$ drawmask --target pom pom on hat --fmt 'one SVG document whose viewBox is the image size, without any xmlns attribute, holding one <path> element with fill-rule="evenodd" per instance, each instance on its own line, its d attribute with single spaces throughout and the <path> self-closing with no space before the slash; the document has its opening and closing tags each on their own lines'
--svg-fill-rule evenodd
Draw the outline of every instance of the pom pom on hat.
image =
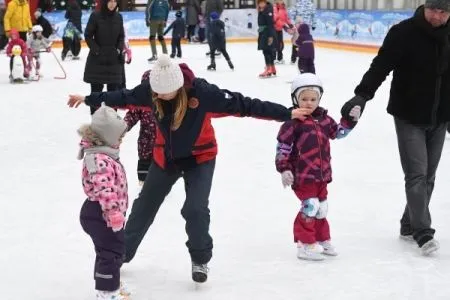
<svg viewBox="0 0 450 300">
<path fill-rule="evenodd" d="M 150 73 L 149 79 L 152 91 L 158 94 L 165 94 L 173 92 L 178 90 L 183 86 L 184 82 L 183 74 L 178 64 L 174 64 L 170 58 L 167 54 L 162 54 L 158 59 L 154 67 Z"/>
<path fill-rule="evenodd" d="M 210 13 L 210 17 L 212 20 L 216 20 L 219 19 L 219 14 L 216 12 L 214 11 Z"/>
</svg>

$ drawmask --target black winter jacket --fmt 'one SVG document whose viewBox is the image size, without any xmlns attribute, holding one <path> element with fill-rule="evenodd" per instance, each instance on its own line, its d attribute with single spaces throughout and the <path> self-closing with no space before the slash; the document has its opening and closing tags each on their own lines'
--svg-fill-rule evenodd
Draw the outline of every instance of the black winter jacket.
<svg viewBox="0 0 450 300">
<path fill-rule="evenodd" d="M 124 32 L 122 15 L 117 12 L 106 12 L 103 10 L 100 12 L 93 12 L 90 17 L 87 25 L 85 29 L 85 38 L 90 50 L 86 62 L 84 74 L 84 81 L 88 83 L 101 84 L 123 84 L 123 72 L 121 56 L 124 48 Z"/>
<path fill-rule="evenodd" d="M 434 125 L 450 121 L 450 72 L 449 67 L 450 47 L 449 38 L 450 28 L 449 23 L 439 28 L 434 28 L 424 19 L 424 7 L 420 6 L 416 11 L 414 16 L 395 25 L 389 31 L 377 55 L 374 59 L 369 69 L 363 77 L 361 83 L 355 88 L 355 94 L 372 100 L 376 91 L 391 71 L 393 70 L 393 77 L 391 86 L 389 103 L 387 109 L 388 113 L 401 119 L 417 125 Z"/>
<path fill-rule="evenodd" d="M 208 40 L 211 46 L 211 48 L 218 49 L 225 49 L 226 45 L 225 28 L 225 23 L 219 19 L 210 22 L 209 31 L 209 35 Z"/>
<path fill-rule="evenodd" d="M 65 18 L 69 20 L 82 34 L 82 26 L 81 22 L 82 16 L 82 11 L 76 0 L 72 0 L 74 1 L 69 1 L 65 15 Z"/>
<path fill-rule="evenodd" d="M 258 11 L 258 33 L 259 31 L 258 40 L 258 50 L 268 50 L 272 49 L 275 45 L 275 34 L 276 34 L 274 26 L 273 13 L 273 7 L 271 3 L 267 2 L 267 3 L 263 11 Z M 273 38 L 273 42 L 270 46 L 268 42 L 269 38 Z"/>
<path fill-rule="evenodd" d="M 178 38 L 180 39 L 184 37 L 185 35 L 186 24 L 185 20 L 181 17 L 177 17 L 168 27 L 164 32 L 163 35 L 167 34 L 168 31 L 172 30 L 172 38 Z"/>
</svg>

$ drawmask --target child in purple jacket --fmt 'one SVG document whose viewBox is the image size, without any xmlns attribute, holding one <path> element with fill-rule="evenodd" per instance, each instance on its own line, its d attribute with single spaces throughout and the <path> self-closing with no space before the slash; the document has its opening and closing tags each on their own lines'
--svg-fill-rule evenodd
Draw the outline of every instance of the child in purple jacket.
<svg viewBox="0 0 450 300">
<path fill-rule="evenodd" d="M 144 182 L 148 172 L 148 170 L 152 162 L 153 150 L 156 134 L 156 121 L 151 111 L 137 108 L 132 108 L 134 109 L 128 111 L 125 116 L 124 119 L 128 126 L 128 131 L 132 129 L 135 124 L 140 120 L 140 127 L 138 141 L 138 155 L 137 174 L 140 186 L 142 186 Z M 142 75 L 141 82 L 149 80 L 149 75 L 150 71 L 147 71 Z"/>
<path fill-rule="evenodd" d="M 295 44 L 297 45 L 298 49 L 298 66 L 300 73 L 311 73 L 315 74 L 315 63 L 314 65 L 315 54 L 314 43 L 308 24 L 303 23 L 298 26 L 298 37 Z"/>
<path fill-rule="evenodd" d="M 128 126 L 114 109 L 103 105 L 93 114 L 91 124 L 82 126 L 78 131 L 82 138 L 78 159 L 83 160 L 82 175 L 82 185 L 87 198 L 82 206 L 80 214 L 80 221 L 83 229 L 91 238 L 94 244 L 96 255 L 94 271 L 95 287 L 97 294 L 97 299 L 106 299 L 127 300 L 129 295 L 121 286 L 120 279 L 120 270 L 125 252 L 124 233 L 125 214 L 128 206 L 128 190 L 125 170 L 119 160 L 119 146 Z"/>
<path fill-rule="evenodd" d="M 327 184 L 332 181 L 331 170 L 330 139 L 341 138 L 345 137 L 355 125 L 361 113 L 360 106 L 355 107 L 350 114 L 355 121 L 351 123 L 342 119 L 340 124 L 336 123 L 319 104 L 323 92 L 322 83 L 316 75 L 309 73 L 299 74 L 293 82 L 291 88 L 291 94 L 294 107 L 302 109 L 304 113 L 304 119 L 287 121 L 282 125 L 277 138 L 276 169 L 281 173 L 283 186 L 291 186 L 296 195 L 301 200 L 301 207 L 294 223 L 294 240 L 298 247 L 297 258 L 311 260 L 324 260 L 323 254 L 334 256 L 338 254 L 330 242 L 330 236 L 329 225 L 326 218 L 328 206 L 327 197 Z"/>
</svg>

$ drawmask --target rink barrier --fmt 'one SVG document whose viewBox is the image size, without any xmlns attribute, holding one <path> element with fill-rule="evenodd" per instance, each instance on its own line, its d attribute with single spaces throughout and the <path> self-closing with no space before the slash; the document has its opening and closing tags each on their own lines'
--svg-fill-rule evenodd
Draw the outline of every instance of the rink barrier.
<svg viewBox="0 0 450 300">
<path fill-rule="evenodd" d="M 330 49 L 345 51 L 359 52 L 364 53 L 377 53 L 380 46 L 372 45 L 367 45 L 348 43 L 319 40 L 316 40 L 314 44 L 316 47 Z M 231 38 L 227 39 L 227 43 L 255 43 L 255 52 L 256 50 L 256 46 L 257 38 Z M 149 39 L 133 39 L 129 41 L 131 46 L 149 46 Z M 53 41 L 53 47 L 58 48 L 62 48 L 62 41 Z M 291 45 L 291 41 L 286 39 L 285 44 L 287 45 Z M 82 48 L 87 47 L 86 43 L 82 40 Z M 183 41 L 182 44 L 186 44 L 188 43 Z M 165 40 L 170 42 L 170 38 Z M 200 43 L 195 45 L 201 45 Z"/>
</svg>

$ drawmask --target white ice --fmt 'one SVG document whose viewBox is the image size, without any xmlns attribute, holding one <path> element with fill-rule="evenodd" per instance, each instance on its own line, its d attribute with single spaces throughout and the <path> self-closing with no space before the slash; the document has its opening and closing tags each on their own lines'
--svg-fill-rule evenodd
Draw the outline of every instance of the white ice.
<svg viewBox="0 0 450 300">
<path fill-rule="evenodd" d="M 132 262 L 123 266 L 122 274 L 135 300 L 206 300 L 250 299 L 267 300 L 322 299 L 450 299 L 450 238 L 448 234 L 450 225 L 449 179 L 450 151 L 448 144 L 444 148 L 431 205 L 434 226 L 437 230 L 436 237 L 442 244 L 438 255 L 423 258 L 414 244 L 399 240 L 399 220 L 405 204 L 404 186 L 392 117 L 385 112 L 389 90 L 389 78 L 379 90 L 375 99 L 369 103 L 357 128 L 345 139 L 332 142 L 334 180 L 329 186 L 329 217 L 333 242 L 341 255 L 322 262 L 307 262 L 298 260 L 292 234 L 293 221 L 299 208 L 299 202 L 291 190 L 282 188 L 280 177 L 274 166 L 275 138 L 281 123 L 251 119 L 226 118 L 213 120 L 219 145 L 219 152 L 210 202 L 211 214 L 211 233 L 214 239 L 214 253 L 208 282 L 196 288 L 190 277 L 190 260 L 185 246 L 186 236 L 180 210 L 185 197 L 182 181 L 178 182 L 166 200 Z M 0 234 L 0 298 L 6 300 L 82 300 L 95 299 L 93 275 L 94 252 L 91 240 L 81 229 L 78 218 L 84 196 L 80 180 L 81 164 L 76 158 L 79 139 L 75 130 L 90 119 L 88 108 L 70 109 L 65 104 L 70 93 L 88 94 L 90 88 L 82 79 L 87 51 L 83 48 L 81 61 L 63 61 L 68 76 L 66 80 L 52 79 L 62 74 L 51 54 L 42 54 L 42 80 L 25 85 L 8 84 L 8 58 L 0 56 L 0 164 L 1 176 L 0 195 L 2 211 Z M 231 72 L 223 58 L 217 58 L 217 73 L 205 71 L 210 60 L 204 55 L 208 48 L 203 45 L 183 45 L 183 61 L 187 62 L 198 77 L 203 77 L 223 88 L 238 91 L 246 95 L 290 105 L 290 86 L 287 82 L 298 72 L 289 64 L 278 66 L 278 78 L 258 80 L 257 76 L 263 69 L 264 61 L 255 44 L 228 44 L 229 52 L 237 70 Z M 352 96 L 354 88 L 370 64 L 373 55 L 322 49 L 317 49 L 317 70 L 324 83 L 325 91 L 322 103 L 337 120 L 340 116 L 340 106 Z M 122 147 L 121 156 L 129 177 L 130 199 L 134 199 L 138 192 L 136 173 L 138 126 L 126 138 Z M 151 55 L 148 47 L 133 47 L 134 55 L 132 64 L 126 66 L 128 87 L 137 85 L 143 72 L 149 68 L 146 60 Z M 289 61 L 290 47 L 285 47 L 285 57 Z M 61 49 L 54 49 L 59 57 Z"/>
</svg>

